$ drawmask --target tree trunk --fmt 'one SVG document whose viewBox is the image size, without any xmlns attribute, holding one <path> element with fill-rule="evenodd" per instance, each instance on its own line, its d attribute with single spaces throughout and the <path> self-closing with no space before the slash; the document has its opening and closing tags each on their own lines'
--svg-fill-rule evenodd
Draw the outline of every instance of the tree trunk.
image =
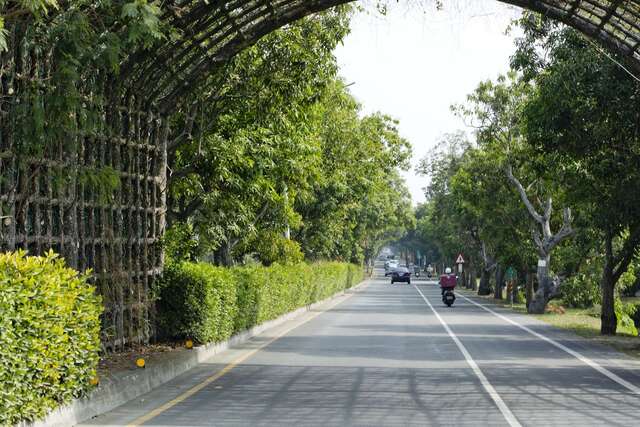
<svg viewBox="0 0 640 427">
<path fill-rule="evenodd" d="M 475 276 L 475 271 L 474 264 L 470 262 L 468 265 L 468 267 L 465 271 L 465 287 L 468 289 L 473 290 L 473 279 Z"/>
<path fill-rule="evenodd" d="M 538 283 L 538 289 L 533 296 L 533 298 L 528 307 L 528 314 L 544 314 L 546 306 L 552 296 L 551 288 L 552 284 L 549 275 L 549 271 L 550 255 L 546 255 L 545 258 L 538 261 L 537 275 Z"/>
<path fill-rule="evenodd" d="M 512 284 L 511 295 L 511 300 L 514 304 L 518 304 L 522 301 L 520 301 L 520 297 L 518 291 L 518 285 L 517 281 L 514 281 Z"/>
<path fill-rule="evenodd" d="M 513 279 L 512 281 L 511 296 L 511 301 L 515 304 L 517 304 L 522 303 L 521 302 L 518 290 L 519 285 L 520 281 L 518 280 L 523 277 L 520 271 L 519 271 L 514 281 Z"/>
<path fill-rule="evenodd" d="M 611 235 L 607 235 L 605 244 L 606 246 L 606 259 L 601 283 L 602 295 L 601 322 L 601 335 L 615 335 L 617 328 L 617 317 L 615 311 L 615 304 L 614 289 L 615 285 L 614 272 L 614 265 L 612 243 L 612 239 Z"/>
<path fill-rule="evenodd" d="M 233 261 L 231 253 L 232 247 L 231 242 L 224 242 L 219 249 L 219 264 L 225 267 L 230 267 L 233 265 Z"/>
<path fill-rule="evenodd" d="M 504 299 L 503 298 L 504 276 L 505 271 L 502 265 L 498 264 L 496 268 L 495 275 L 495 282 L 496 280 L 494 291 L 494 298 L 500 300 Z"/>
<path fill-rule="evenodd" d="M 534 289 L 534 276 L 531 272 L 527 272 L 526 275 L 526 290 L 525 292 L 526 304 L 527 309 L 533 299 Z"/>
<path fill-rule="evenodd" d="M 478 295 L 489 295 L 491 292 L 490 283 L 490 275 L 491 271 L 485 268 L 482 269 L 480 284 L 479 283 Z"/>
</svg>

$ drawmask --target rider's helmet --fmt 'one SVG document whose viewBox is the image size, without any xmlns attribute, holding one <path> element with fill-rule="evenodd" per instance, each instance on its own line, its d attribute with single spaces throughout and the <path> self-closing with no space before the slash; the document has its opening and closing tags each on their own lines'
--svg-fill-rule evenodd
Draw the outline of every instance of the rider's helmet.
<svg viewBox="0 0 640 427">
<path fill-rule="evenodd" d="M 449 267 L 448 266 L 445 270 L 445 274 L 451 274 L 452 272 L 451 268 Z"/>
</svg>

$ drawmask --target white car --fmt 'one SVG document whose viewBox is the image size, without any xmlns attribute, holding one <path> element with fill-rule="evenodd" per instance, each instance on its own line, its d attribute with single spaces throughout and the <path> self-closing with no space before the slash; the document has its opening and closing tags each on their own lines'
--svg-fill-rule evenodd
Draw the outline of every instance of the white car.
<svg viewBox="0 0 640 427">
<path fill-rule="evenodd" d="M 393 261 L 389 261 L 385 262 L 385 277 L 386 277 L 391 274 L 394 270 L 398 268 L 398 263 L 399 262 L 391 260 Z"/>
</svg>

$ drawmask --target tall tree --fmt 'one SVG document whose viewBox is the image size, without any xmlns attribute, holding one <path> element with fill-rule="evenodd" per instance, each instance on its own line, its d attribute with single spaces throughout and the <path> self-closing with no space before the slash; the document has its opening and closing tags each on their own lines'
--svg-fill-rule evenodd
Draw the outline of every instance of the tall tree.
<svg viewBox="0 0 640 427">
<path fill-rule="evenodd" d="M 535 79 L 536 92 L 524 111 L 527 140 L 538 153 L 562 157 L 563 168 L 556 171 L 567 184 L 573 204 L 580 205 L 591 226 L 598 230 L 601 237 L 600 251 L 605 259 L 601 282 L 602 296 L 601 333 L 616 334 L 617 320 L 614 305 L 616 283 L 632 261 L 640 244 L 640 171 L 637 166 L 640 162 L 640 84 L 621 67 L 623 60 L 604 53 L 602 48 L 593 45 L 575 31 L 559 27 L 539 17 L 530 16 L 522 22 L 525 32 L 513 65 Z"/>
</svg>

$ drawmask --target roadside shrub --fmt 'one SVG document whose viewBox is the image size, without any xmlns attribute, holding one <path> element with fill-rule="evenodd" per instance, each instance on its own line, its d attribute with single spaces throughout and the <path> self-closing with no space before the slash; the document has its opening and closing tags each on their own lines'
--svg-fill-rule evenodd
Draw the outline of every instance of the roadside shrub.
<svg viewBox="0 0 640 427">
<path fill-rule="evenodd" d="M 157 309 L 158 313 L 157 319 L 160 335 L 176 338 L 191 338 L 198 342 L 211 342 L 223 340 L 230 336 L 233 329 L 231 321 L 235 316 L 236 300 L 236 288 L 229 270 L 204 263 L 177 262 L 173 261 L 166 264 L 158 295 Z"/>
<path fill-rule="evenodd" d="M 95 376 L 99 349 L 101 303 L 92 286 L 87 283 L 88 276 L 67 267 L 64 261 L 52 252 L 42 257 L 28 257 L 24 252 L 0 253 L 0 425 L 12 425 L 25 420 L 34 420 L 45 416 L 48 411 L 82 395 L 90 386 L 90 380 Z"/>
<path fill-rule="evenodd" d="M 623 296 L 634 296 L 633 290 L 635 286 L 637 279 L 637 273 L 640 269 L 638 265 L 638 261 L 637 259 L 630 263 L 627 269 L 620 277 L 616 286 L 617 291 L 618 295 Z"/>
<path fill-rule="evenodd" d="M 626 303 L 617 297 L 614 302 L 614 308 L 617 320 L 617 329 L 618 333 L 623 332 L 632 335 L 638 335 L 638 328 L 640 325 L 640 307 L 635 303 Z M 592 307 L 588 308 L 586 312 L 589 316 L 600 319 L 602 313 L 602 309 L 601 305 L 597 304 Z"/>
<path fill-rule="evenodd" d="M 636 328 L 636 329 L 640 329 L 640 304 L 639 302 L 635 302 L 633 303 L 629 303 L 634 306 L 633 313 L 631 316 L 631 318 L 633 321 Z"/>
<path fill-rule="evenodd" d="M 600 278 L 601 278 L 602 264 L 598 259 L 590 259 L 585 262 L 581 271 L 563 281 L 561 285 L 560 290 L 564 304 L 568 307 L 579 308 L 587 308 L 600 303 L 601 299 Z"/>
<path fill-rule="evenodd" d="M 595 304 L 599 304 L 601 299 L 601 293 L 599 283 L 582 274 L 578 274 L 565 280 L 561 285 L 562 302 L 568 307 L 579 308 L 589 308 Z"/>
<path fill-rule="evenodd" d="M 218 267 L 205 263 L 175 262 L 168 264 L 158 289 L 158 323 L 161 334 L 167 338 L 191 338 L 200 343 L 218 342 L 227 339 L 233 334 L 247 329 L 299 308 L 329 297 L 360 282 L 365 274 L 360 267 L 350 264 L 331 262 L 312 264 L 301 263 L 293 265 L 274 264 L 268 267 L 254 265 L 229 268 Z"/>
<path fill-rule="evenodd" d="M 615 311 L 617 319 L 617 327 L 620 332 L 625 332 L 630 334 L 636 336 L 638 335 L 638 331 L 635 325 L 634 318 L 636 311 L 636 306 L 631 303 L 623 303 L 620 299 L 616 299 L 614 306 Z"/>
</svg>

